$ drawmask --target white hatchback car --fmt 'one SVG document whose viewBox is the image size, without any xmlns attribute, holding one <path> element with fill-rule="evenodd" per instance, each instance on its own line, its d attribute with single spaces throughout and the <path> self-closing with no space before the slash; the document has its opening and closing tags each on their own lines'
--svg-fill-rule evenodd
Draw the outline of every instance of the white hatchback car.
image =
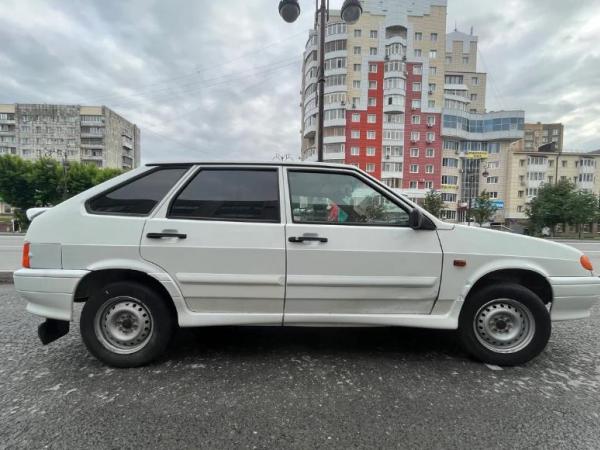
<svg viewBox="0 0 600 450">
<path fill-rule="evenodd" d="M 293 163 L 191 163 L 187 164 L 150 164 L 101 184 L 46 211 L 39 209 L 27 233 L 23 256 L 23 268 L 14 273 L 15 286 L 27 302 L 27 310 L 48 319 L 38 329 L 44 345 L 67 333 L 73 316 L 73 302 L 84 302 L 80 323 L 81 336 L 91 353 L 110 366 L 131 367 L 149 363 L 164 351 L 176 326 L 185 327 L 224 325 L 391 326 L 457 329 L 467 351 L 484 362 L 511 366 L 530 360 L 543 350 L 551 333 L 551 320 L 587 318 L 600 293 L 600 278 L 594 275 L 589 259 L 576 249 L 553 242 L 513 234 L 442 222 L 358 169 L 341 165 Z"/>
</svg>

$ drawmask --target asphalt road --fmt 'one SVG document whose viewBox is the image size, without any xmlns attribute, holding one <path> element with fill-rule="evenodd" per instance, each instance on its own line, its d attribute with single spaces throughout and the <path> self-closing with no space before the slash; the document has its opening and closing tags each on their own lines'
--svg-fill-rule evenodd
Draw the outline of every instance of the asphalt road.
<svg viewBox="0 0 600 450">
<path fill-rule="evenodd" d="M 521 367 L 501 369 L 472 361 L 458 347 L 453 333 L 409 329 L 367 328 L 343 329 L 245 327 L 186 330 L 179 332 L 167 355 L 155 364 L 144 368 L 125 370 L 108 369 L 90 356 L 81 342 L 76 326 L 69 335 L 43 348 L 34 333 L 40 319 L 26 312 L 12 285 L 0 285 L 0 432 L 0 448 L 227 448 L 400 447 L 423 448 L 600 448 L 600 306 L 590 319 L 556 324 L 547 350 L 533 362 Z"/>
</svg>

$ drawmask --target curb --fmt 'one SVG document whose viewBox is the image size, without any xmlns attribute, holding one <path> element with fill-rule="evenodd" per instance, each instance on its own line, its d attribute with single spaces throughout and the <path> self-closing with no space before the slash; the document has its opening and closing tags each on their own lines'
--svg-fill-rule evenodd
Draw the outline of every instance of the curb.
<svg viewBox="0 0 600 450">
<path fill-rule="evenodd" d="M 12 271 L 8 271 L 2 272 L 0 270 L 0 284 L 13 284 L 13 273 Z"/>
</svg>

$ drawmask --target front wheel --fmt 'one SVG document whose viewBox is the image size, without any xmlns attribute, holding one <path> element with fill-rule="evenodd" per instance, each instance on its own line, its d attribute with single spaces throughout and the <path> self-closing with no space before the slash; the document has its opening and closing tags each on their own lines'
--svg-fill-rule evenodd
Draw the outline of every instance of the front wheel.
<svg viewBox="0 0 600 450">
<path fill-rule="evenodd" d="M 504 283 L 484 288 L 469 297 L 461 312 L 459 320 L 459 333 L 463 346 L 471 355 L 485 363 L 508 366 L 522 364 L 532 359 L 542 352 L 548 342 L 551 332 L 551 322 L 549 313 L 546 307 L 537 295 L 525 287 L 515 284 Z"/>
<path fill-rule="evenodd" d="M 98 359 L 108 365 L 123 368 L 140 366 L 148 363 L 155 359 L 166 349 L 174 329 L 174 320 L 168 305 L 162 297 L 148 287 L 136 282 L 115 282 L 107 285 L 92 295 L 83 308 L 80 323 L 80 329 L 83 340 L 89 351 Z"/>
</svg>

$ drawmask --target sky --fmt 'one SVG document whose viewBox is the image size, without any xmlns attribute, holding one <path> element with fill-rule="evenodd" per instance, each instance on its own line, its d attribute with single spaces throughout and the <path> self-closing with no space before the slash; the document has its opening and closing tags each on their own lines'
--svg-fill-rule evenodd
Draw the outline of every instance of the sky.
<svg viewBox="0 0 600 450">
<path fill-rule="evenodd" d="M 300 147 L 300 97 L 302 52 L 313 21 L 314 1 L 300 0 L 302 14 L 294 24 L 286 24 L 277 13 L 278 0 L 85 0 L 1 0 L 0 19 L 0 103 L 44 103 L 106 105 L 138 125 L 142 131 L 142 162 L 188 160 L 272 160 L 277 154 L 298 157 Z M 524 109 L 527 122 L 564 122 L 566 150 L 600 150 L 600 4 L 599 0 L 448 0 L 448 30 L 473 31 L 479 38 L 478 70 L 488 72 L 487 110 Z M 339 7 L 343 0 L 331 0 L 331 8 Z"/>
</svg>

